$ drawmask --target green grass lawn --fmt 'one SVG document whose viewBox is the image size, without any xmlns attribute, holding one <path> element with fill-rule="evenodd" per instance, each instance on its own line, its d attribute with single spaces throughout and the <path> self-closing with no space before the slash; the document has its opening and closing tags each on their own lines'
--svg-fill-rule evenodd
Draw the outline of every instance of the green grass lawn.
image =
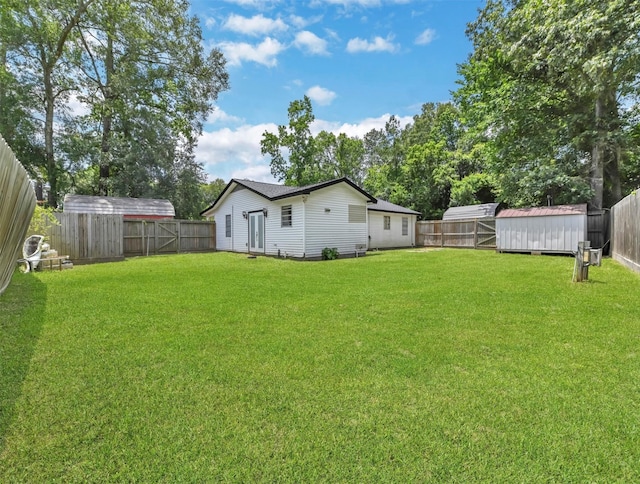
<svg viewBox="0 0 640 484">
<path fill-rule="evenodd" d="M 221 253 L 131 259 L 120 263 L 77 267 L 70 271 L 15 275 L 12 284 L 0 298 L 0 482 L 277 482 L 471 482 L 631 482 L 640 480 L 640 277 L 610 260 L 591 270 L 589 283 L 572 284 L 573 259 L 460 250 L 383 252 L 358 259 L 308 263 Z"/>
</svg>

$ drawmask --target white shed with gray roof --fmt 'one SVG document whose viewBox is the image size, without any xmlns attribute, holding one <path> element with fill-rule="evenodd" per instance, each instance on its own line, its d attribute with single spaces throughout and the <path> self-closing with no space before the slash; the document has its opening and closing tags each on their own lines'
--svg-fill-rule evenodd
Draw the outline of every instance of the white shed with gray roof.
<svg viewBox="0 0 640 484">
<path fill-rule="evenodd" d="M 81 195 L 66 195 L 64 199 L 63 212 L 68 213 L 95 214 L 110 214 L 121 215 L 125 218 L 136 219 L 162 219 L 175 217 L 175 210 L 170 201 L 162 199 L 134 198 L 122 197 L 93 196 Z"/>
<path fill-rule="evenodd" d="M 579 204 L 577 205 L 564 205 L 501 210 L 496 219 L 496 243 L 498 251 L 571 254 L 577 250 L 578 242 L 587 240 L 588 233 L 587 218 L 587 204 Z"/>
</svg>

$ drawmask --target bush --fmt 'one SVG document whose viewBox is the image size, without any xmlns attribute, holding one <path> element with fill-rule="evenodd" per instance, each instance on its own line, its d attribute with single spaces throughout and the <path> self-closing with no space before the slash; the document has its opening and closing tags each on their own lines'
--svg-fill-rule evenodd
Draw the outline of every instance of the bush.
<svg viewBox="0 0 640 484">
<path fill-rule="evenodd" d="M 47 239 L 48 227 L 52 225 L 59 225 L 59 223 L 55 217 L 53 209 L 43 207 L 38 205 L 35 209 L 30 222 L 27 234 L 27 236 L 36 235 L 41 235 L 45 236 L 45 240 Z"/>
<path fill-rule="evenodd" d="M 334 260 L 338 258 L 339 254 L 337 248 L 331 248 L 325 247 L 322 251 L 322 256 L 323 260 Z"/>
</svg>

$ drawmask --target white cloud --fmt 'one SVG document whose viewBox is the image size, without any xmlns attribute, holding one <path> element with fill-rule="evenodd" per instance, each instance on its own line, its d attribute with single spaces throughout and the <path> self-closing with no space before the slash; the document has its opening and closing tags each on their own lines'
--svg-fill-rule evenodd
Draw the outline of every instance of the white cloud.
<svg viewBox="0 0 640 484">
<path fill-rule="evenodd" d="M 352 7 L 378 7 L 384 4 L 408 4 L 413 0 L 312 0 L 309 6 L 318 7 L 325 5 L 337 5 L 345 8 Z"/>
<path fill-rule="evenodd" d="M 347 48 L 347 52 L 351 53 L 366 52 L 395 52 L 399 49 L 399 45 L 392 42 L 393 36 L 389 35 L 385 40 L 381 37 L 377 36 L 371 42 L 360 38 L 355 38 L 348 41 Z"/>
<path fill-rule="evenodd" d="M 231 172 L 231 178 L 246 179 L 254 181 L 269 183 L 278 183 L 271 173 L 271 169 L 267 161 L 263 164 L 259 164 L 236 170 Z"/>
<path fill-rule="evenodd" d="M 310 6 L 317 7 L 324 5 L 338 5 L 344 7 L 358 6 L 367 7 L 377 7 L 382 5 L 381 0 L 313 0 Z"/>
<path fill-rule="evenodd" d="M 71 94 L 69 98 L 66 103 L 66 109 L 71 116 L 82 116 L 90 114 L 90 109 L 87 104 L 79 100 L 76 94 Z"/>
<path fill-rule="evenodd" d="M 252 61 L 270 67 L 277 65 L 277 55 L 285 49 L 285 46 L 278 41 L 269 37 L 267 37 L 264 41 L 256 45 L 246 43 L 224 42 L 219 44 L 219 48 L 223 51 L 229 66 L 236 66 L 241 65 L 243 61 Z"/>
<path fill-rule="evenodd" d="M 223 0 L 227 3 L 235 4 L 236 5 L 247 8 L 264 8 L 279 2 L 279 0 Z"/>
<path fill-rule="evenodd" d="M 227 19 L 222 26 L 224 29 L 247 35 L 259 36 L 282 31 L 287 30 L 288 26 L 280 19 L 272 19 L 265 17 L 261 14 L 249 18 L 234 14 L 232 14 Z"/>
<path fill-rule="evenodd" d="M 296 15 L 289 15 L 289 22 L 294 26 L 299 29 L 303 29 L 308 26 L 314 24 L 321 22 L 324 16 L 320 15 L 306 18 Z"/>
<path fill-rule="evenodd" d="M 207 17 L 205 20 L 205 25 L 207 29 L 212 29 L 217 23 L 217 22 L 214 18 L 210 17 Z"/>
<path fill-rule="evenodd" d="M 208 165 L 215 165 L 221 163 L 235 163 L 250 164 L 262 158 L 260 151 L 260 143 L 264 131 L 277 132 L 277 125 L 269 123 L 254 125 L 244 125 L 234 129 L 226 128 L 213 131 L 205 131 L 200 138 L 196 152 L 197 159 Z"/>
<path fill-rule="evenodd" d="M 208 117 L 204 123 L 210 124 L 221 123 L 237 123 L 242 121 L 242 119 L 238 117 L 227 114 L 226 112 L 216 107 L 215 109 Z"/>
<path fill-rule="evenodd" d="M 325 106 L 331 104 L 336 97 L 336 93 L 325 88 L 318 86 L 313 86 L 306 91 L 306 95 L 313 101 L 314 101 L 320 105 Z"/>
<path fill-rule="evenodd" d="M 428 28 L 417 37 L 415 41 L 415 44 L 420 45 L 427 45 L 429 44 L 435 39 L 436 35 L 436 31 L 433 29 Z"/>
<path fill-rule="evenodd" d="M 384 128 L 391 115 L 388 113 L 375 118 L 367 118 L 355 124 L 349 123 L 339 123 L 320 120 L 315 120 L 311 127 L 312 134 L 315 136 L 321 131 L 326 131 L 331 132 L 337 135 L 343 133 L 350 137 L 357 137 L 362 138 L 370 131 L 374 129 L 380 130 Z M 403 128 L 408 124 L 413 122 L 413 118 L 409 116 L 400 117 L 396 116 Z"/>
<path fill-rule="evenodd" d="M 320 55 L 328 55 L 327 46 L 327 42 L 309 31 L 302 31 L 297 33 L 295 37 L 294 44 L 297 48 L 309 54 Z"/>
</svg>

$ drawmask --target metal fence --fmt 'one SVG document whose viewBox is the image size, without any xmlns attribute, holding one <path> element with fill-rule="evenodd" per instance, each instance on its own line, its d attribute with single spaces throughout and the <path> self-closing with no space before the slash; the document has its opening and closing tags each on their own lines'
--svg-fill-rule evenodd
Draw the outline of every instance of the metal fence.
<svg viewBox="0 0 640 484">
<path fill-rule="evenodd" d="M 495 218 L 487 218 L 483 219 L 475 219 L 444 221 L 440 220 L 432 221 L 421 221 L 416 223 L 416 245 L 428 247 L 439 247 L 472 248 L 479 249 L 483 248 L 492 249 L 496 249 Z"/>
<path fill-rule="evenodd" d="M 6 289 L 16 268 L 16 260 L 22 256 L 22 247 L 36 203 L 36 198 L 27 173 L 1 135 L 0 137 L 0 295 Z"/>
<path fill-rule="evenodd" d="M 611 211 L 611 223 L 612 257 L 616 260 L 628 267 L 636 271 L 640 272 L 640 194 L 635 192 L 616 204 Z"/>
<path fill-rule="evenodd" d="M 123 260 L 125 257 L 190 252 L 216 251 L 215 222 L 180 220 L 135 220 L 125 219 L 120 215 L 79 214 L 73 213 L 57 213 L 56 217 L 61 225 L 50 225 L 48 233 L 51 247 L 57 250 L 60 255 L 68 255 L 74 263 L 81 264 Z"/>
</svg>

